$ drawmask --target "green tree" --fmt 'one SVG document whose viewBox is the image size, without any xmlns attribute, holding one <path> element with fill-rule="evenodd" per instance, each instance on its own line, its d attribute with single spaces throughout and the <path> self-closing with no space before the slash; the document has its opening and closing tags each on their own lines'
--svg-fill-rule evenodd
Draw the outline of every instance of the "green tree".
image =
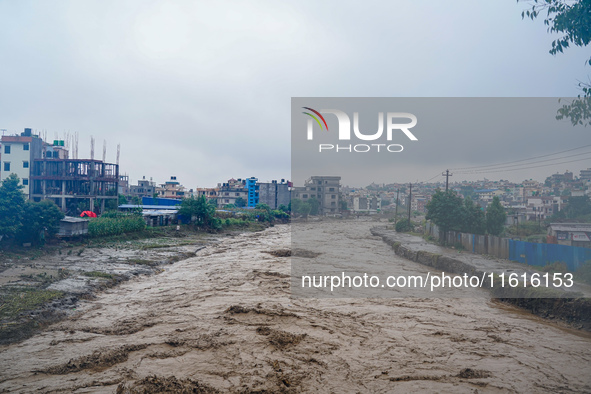
<svg viewBox="0 0 591 394">
<path fill-rule="evenodd" d="M 292 199 L 291 204 L 292 212 L 303 217 L 307 217 L 310 212 L 311 208 L 310 204 L 299 199 Z"/>
<path fill-rule="evenodd" d="M 467 233 L 484 234 L 486 230 L 486 222 L 485 215 L 483 211 L 480 206 L 476 204 L 468 197 L 464 199 L 463 210 L 463 214 L 461 226 L 460 231 Z"/>
<path fill-rule="evenodd" d="M 10 174 L 2 183 L 0 187 L 0 235 L 7 237 L 12 237 L 18 234 L 22 226 L 22 221 L 24 212 L 25 200 L 25 196 L 22 190 L 24 186 L 20 184 L 20 180 L 16 174 Z"/>
<path fill-rule="evenodd" d="M 283 212 L 289 212 L 289 207 L 284 205 L 285 204 L 280 204 L 278 208 L 278 210 L 282 211 Z"/>
<path fill-rule="evenodd" d="M 25 203 L 23 214 L 22 226 L 17 237 L 24 242 L 43 243 L 46 234 L 48 238 L 52 238 L 58 233 L 61 219 L 63 219 L 64 215 L 53 201 L 48 200 L 44 200 L 40 202 L 34 202 L 30 200 Z"/>
<path fill-rule="evenodd" d="M 571 44 L 582 47 L 588 45 L 591 40 L 591 1 L 587 0 L 530 0 L 531 8 L 522 12 L 522 19 L 527 17 L 533 20 L 539 16 L 541 12 L 546 11 L 546 16 L 543 23 L 548 27 L 548 32 L 552 34 L 556 33 L 563 35 L 552 42 L 552 47 L 549 51 L 550 54 L 555 55 L 559 53 L 563 53 Z M 591 66 L 591 58 L 587 62 Z"/>
<path fill-rule="evenodd" d="M 187 217 L 192 221 L 194 220 L 195 226 L 210 229 L 219 229 L 221 226 L 221 220 L 215 217 L 215 207 L 206 200 L 205 196 L 201 196 L 197 198 L 192 197 L 183 199 L 179 209 L 178 214 Z"/>
<path fill-rule="evenodd" d="M 488 233 L 494 235 L 499 235 L 502 233 L 506 219 L 506 213 L 500 202 L 499 198 L 495 196 L 492 202 L 488 207 L 486 213 L 486 225 Z"/>
<path fill-rule="evenodd" d="M 546 12 L 544 23 L 548 28 L 549 34 L 559 34 L 560 36 L 552 42 L 552 46 L 548 53 L 555 55 L 563 52 L 572 45 L 582 47 L 587 46 L 591 41 L 591 0 L 529 0 L 531 8 L 522 12 L 522 18 L 536 19 L 541 13 Z M 586 125 L 591 124 L 591 84 L 579 81 L 578 85 L 582 92 L 577 99 L 568 102 L 559 110 L 556 119 L 561 120 L 568 117 L 573 125 Z M 585 62 L 591 66 L 591 57 Z"/>
<path fill-rule="evenodd" d="M 444 192 L 438 189 L 432 197 L 426 207 L 427 211 L 426 219 L 431 221 L 438 226 L 443 233 L 445 233 L 450 230 L 460 230 L 463 217 L 463 203 L 461 198 L 453 191 Z"/>
<path fill-rule="evenodd" d="M 560 211 L 553 215 L 552 219 L 570 219 L 586 221 L 591 218 L 591 201 L 588 196 L 581 196 L 579 197 L 569 197 L 568 202 Z"/>
<path fill-rule="evenodd" d="M 235 201 L 235 206 L 241 208 L 246 206 L 247 202 L 246 200 L 241 197 L 238 197 Z"/>
<path fill-rule="evenodd" d="M 407 232 L 412 231 L 413 227 L 411 223 L 408 219 L 409 218 L 405 218 L 398 221 L 397 222 L 395 228 L 397 232 Z"/>
<path fill-rule="evenodd" d="M 118 205 L 121 205 L 128 204 L 128 202 L 127 197 L 122 194 L 119 194 L 118 197 Z"/>
<path fill-rule="evenodd" d="M 131 202 L 134 205 L 142 205 L 142 200 L 137 196 L 133 196 Z"/>
<path fill-rule="evenodd" d="M 309 214 L 314 216 L 318 215 L 320 206 L 320 202 L 316 197 L 312 197 L 306 202 L 308 203 L 310 207 L 310 211 Z"/>
<path fill-rule="evenodd" d="M 260 203 L 256 205 L 255 208 L 256 209 L 266 210 L 266 211 L 270 212 L 271 210 L 270 206 L 268 204 Z"/>
</svg>

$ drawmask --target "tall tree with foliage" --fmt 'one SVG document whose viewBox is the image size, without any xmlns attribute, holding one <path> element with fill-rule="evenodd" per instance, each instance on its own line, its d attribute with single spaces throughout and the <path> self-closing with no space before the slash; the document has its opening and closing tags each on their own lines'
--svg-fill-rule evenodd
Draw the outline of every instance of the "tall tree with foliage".
<svg viewBox="0 0 591 394">
<path fill-rule="evenodd" d="M 505 210 L 501 204 L 499 198 L 495 196 L 492 202 L 488 207 L 486 213 L 486 225 L 488 233 L 494 235 L 500 235 L 503 231 L 504 226 L 506 219 L 506 214 Z"/>
<path fill-rule="evenodd" d="M 580 221 L 586 222 L 591 221 L 591 201 L 589 196 L 580 196 L 576 197 L 569 197 L 568 202 L 560 211 L 556 213 L 552 216 L 552 220 L 559 220 L 564 219 Z"/>
<path fill-rule="evenodd" d="M 292 199 L 290 203 L 291 205 L 291 211 L 295 214 L 299 215 L 303 217 L 307 217 L 310 212 L 311 209 L 310 204 L 299 199 Z"/>
<path fill-rule="evenodd" d="M 440 228 L 444 233 L 451 230 L 460 230 L 462 224 L 463 214 L 463 203 L 461 198 L 453 191 L 444 192 L 438 189 L 432 197 L 426 207 L 427 211 L 426 219 L 430 220 Z"/>
<path fill-rule="evenodd" d="M 7 237 L 12 237 L 18 234 L 21 229 L 25 203 L 25 196 L 22 190 L 24 186 L 19 184 L 20 180 L 16 174 L 10 174 L 2 183 L 0 187 L 0 235 Z"/>
<path fill-rule="evenodd" d="M 310 210 L 309 214 L 314 216 L 318 215 L 320 206 L 320 201 L 315 197 L 311 197 L 307 202 L 310 206 Z"/>
<path fill-rule="evenodd" d="M 204 195 L 197 198 L 192 197 L 183 199 L 179 209 L 178 214 L 195 220 L 195 226 L 211 229 L 219 229 L 221 226 L 221 221 L 215 217 L 215 207 L 207 201 Z"/>
<path fill-rule="evenodd" d="M 247 201 L 243 198 L 242 197 L 238 197 L 235 201 L 235 206 L 239 208 L 245 207 L 247 205 Z"/>
<path fill-rule="evenodd" d="M 24 242 L 41 243 L 45 240 L 45 234 L 48 238 L 52 238 L 58 233 L 61 219 L 63 219 L 64 215 L 53 201 L 48 200 L 44 200 L 40 202 L 34 202 L 30 200 L 24 204 L 23 218 L 21 230 L 19 231 L 18 238 Z"/>
<path fill-rule="evenodd" d="M 485 215 L 483 211 L 480 206 L 476 204 L 469 197 L 464 199 L 463 210 L 463 215 L 460 232 L 479 234 L 485 234 L 486 228 L 486 222 Z"/>
<path fill-rule="evenodd" d="M 530 8 L 522 12 L 522 18 L 535 19 L 545 12 L 544 24 L 548 27 L 548 32 L 552 34 L 558 34 L 561 36 L 553 41 L 549 53 L 553 55 L 563 52 L 572 45 L 582 47 L 587 46 L 591 41 L 591 0 L 529 0 Z M 591 83 L 579 81 L 578 85 L 582 92 L 578 98 L 564 105 L 559 109 L 556 118 L 560 120 L 565 118 L 569 119 L 573 125 L 586 125 L 591 124 Z M 585 62 L 591 66 L 591 57 Z"/>
</svg>

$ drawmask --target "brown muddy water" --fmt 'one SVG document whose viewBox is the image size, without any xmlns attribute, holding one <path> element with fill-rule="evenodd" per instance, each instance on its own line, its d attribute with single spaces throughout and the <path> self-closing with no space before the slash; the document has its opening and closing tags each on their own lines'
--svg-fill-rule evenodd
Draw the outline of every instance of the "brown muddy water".
<svg viewBox="0 0 591 394">
<path fill-rule="evenodd" d="M 195 256 L 163 267 L 164 271 L 157 275 L 141 276 L 106 290 L 94 299 L 82 302 L 73 315 L 25 341 L 0 348 L 0 392 L 73 392 L 77 393 L 176 392 L 447 392 L 451 393 L 500 392 L 591 392 L 591 339 L 588 334 L 565 329 L 491 301 L 486 292 L 474 289 L 474 297 L 454 298 L 420 298 L 298 299 L 290 297 L 290 227 L 282 224 L 260 232 L 227 237 L 197 252 Z M 337 222 L 309 223 L 326 227 L 327 241 L 344 248 L 355 238 L 409 272 L 424 273 L 426 268 L 396 256 L 390 247 L 369 233 L 372 222 Z"/>
</svg>

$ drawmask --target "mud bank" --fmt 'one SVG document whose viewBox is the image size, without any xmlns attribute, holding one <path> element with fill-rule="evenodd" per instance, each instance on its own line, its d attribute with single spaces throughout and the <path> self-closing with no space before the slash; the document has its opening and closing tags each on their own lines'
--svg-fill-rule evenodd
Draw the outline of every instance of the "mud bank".
<svg viewBox="0 0 591 394">
<path fill-rule="evenodd" d="M 40 251 L 23 255 L 5 252 L 0 254 L 0 345 L 25 340 L 38 331 L 75 313 L 79 301 L 92 300 L 101 292 L 132 279 L 162 272 L 163 268 L 180 260 L 195 256 L 195 252 L 218 239 L 209 235 L 193 233 L 182 237 L 161 237 L 130 241 L 111 242 L 106 245 L 96 246 L 90 244 L 57 246 L 51 253 Z"/>
<path fill-rule="evenodd" d="M 587 297 L 581 297 L 581 293 L 563 291 L 551 289 L 541 289 L 537 292 L 525 292 L 522 287 L 490 288 L 490 282 L 486 281 L 484 287 L 488 289 L 496 300 L 517 306 L 543 318 L 567 324 L 572 327 L 591 332 L 591 299 Z M 380 236 L 385 243 L 391 246 L 397 255 L 409 260 L 449 273 L 474 275 L 481 277 L 485 271 L 481 267 L 471 263 L 465 259 L 453 256 L 451 252 L 446 253 L 441 247 L 437 252 L 420 249 L 416 244 L 412 247 L 404 245 L 404 238 L 397 235 L 393 229 L 387 229 L 383 228 L 372 228 L 371 233 L 376 236 Z M 500 272 L 515 272 L 514 263 L 508 263 L 506 267 L 496 266 L 493 270 L 489 269 L 485 272 L 495 271 Z M 529 274 L 534 270 L 527 270 Z"/>
</svg>

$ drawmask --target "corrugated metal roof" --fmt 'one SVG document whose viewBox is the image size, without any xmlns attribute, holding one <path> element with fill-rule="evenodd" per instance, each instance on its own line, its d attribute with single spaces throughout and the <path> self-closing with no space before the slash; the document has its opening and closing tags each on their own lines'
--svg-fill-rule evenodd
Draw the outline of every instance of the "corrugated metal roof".
<svg viewBox="0 0 591 394">
<path fill-rule="evenodd" d="M 585 223 L 553 223 L 555 224 L 550 224 L 550 227 L 555 231 L 574 232 L 576 231 L 591 232 L 591 224 Z"/>
<path fill-rule="evenodd" d="M 86 222 L 89 220 L 84 218 L 67 216 L 60 220 L 62 221 L 71 223 L 82 222 Z"/>
<path fill-rule="evenodd" d="M 127 204 L 123 204 L 118 206 L 118 208 L 123 209 L 133 209 L 154 210 L 173 210 L 177 211 L 180 207 L 181 206 L 176 206 L 154 205 L 141 205 Z"/>
</svg>

